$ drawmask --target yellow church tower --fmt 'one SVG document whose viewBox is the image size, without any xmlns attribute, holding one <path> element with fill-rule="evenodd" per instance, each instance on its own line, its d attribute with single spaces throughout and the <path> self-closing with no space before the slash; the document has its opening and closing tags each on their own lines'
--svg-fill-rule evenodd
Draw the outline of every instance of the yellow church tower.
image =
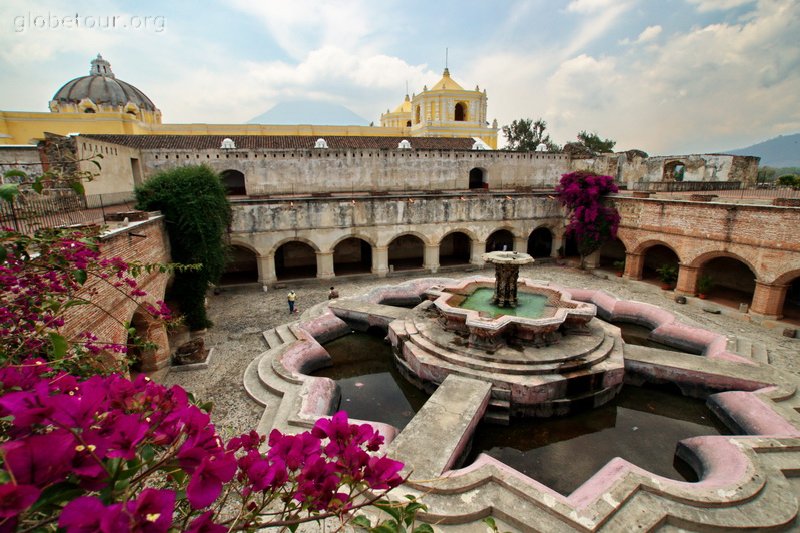
<svg viewBox="0 0 800 533">
<path fill-rule="evenodd" d="M 449 137 L 470 137 L 479 138 L 492 149 L 497 149 L 497 134 L 498 130 L 496 120 L 490 126 L 487 120 L 487 92 L 476 86 L 475 90 L 466 90 L 451 78 L 449 69 L 445 68 L 441 79 L 429 90 L 426 85 L 420 94 L 415 94 L 410 98 L 406 95 L 404 102 L 393 111 L 381 115 L 381 126 L 408 128 L 410 136 Z"/>
</svg>

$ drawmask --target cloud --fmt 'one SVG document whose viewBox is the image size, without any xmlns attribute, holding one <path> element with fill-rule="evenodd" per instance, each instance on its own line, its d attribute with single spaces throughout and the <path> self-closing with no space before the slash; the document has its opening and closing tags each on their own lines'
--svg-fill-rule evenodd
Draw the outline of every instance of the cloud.
<svg viewBox="0 0 800 533">
<path fill-rule="evenodd" d="M 593 14 L 606 9 L 611 9 L 619 5 L 619 2 L 615 0 L 572 0 L 567 7 L 567 11 L 582 14 Z"/>
<path fill-rule="evenodd" d="M 686 0 L 691 4 L 695 6 L 698 11 L 702 13 L 707 12 L 728 10 L 745 5 L 754 3 L 756 0 Z"/>
<path fill-rule="evenodd" d="M 620 44 L 626 45 L 629 44 L 641 44 L 646 43 L 652 41 L 658 37 L 662 32 L 663 28 L 659 25 L 655 25 L 653 26 L 649 26 L 642 31 L 634 41 L 631 41 L 627 38 L 620 41 Z"/>
</svg>

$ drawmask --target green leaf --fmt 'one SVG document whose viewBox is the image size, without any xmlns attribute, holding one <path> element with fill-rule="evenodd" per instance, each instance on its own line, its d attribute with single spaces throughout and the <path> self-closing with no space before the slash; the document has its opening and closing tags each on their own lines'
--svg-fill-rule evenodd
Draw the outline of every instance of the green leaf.
<svg viewBox="0 0 800 533">
<path fill-rule="evenodd" d="M 390 515 L 398 524 L 402 522 L 402 510 L 397 504 L 384 500 L 380 500 L 374 504 L 374 506 Z"/>
<path fill-rule="evenodd" d="M 5 246 L 0 245 L 0 262 L 4 262 L 6 260 L 8 252 Z"/>
<path fill-rule="evenodd" d="M 71 181 L 69 184 L 70 188 L 79 195 L 84 195 L 85 193 L 85 189 L 83 183 L 80 181 Z"/>
<path fill-rule="evenodd" d="M 77 282 L 81 285 L 82 285 L 86 282 L 87 278 L 87 272 L 84 270 L 76 270 L 74 273 L 74 277 Z"/>
<path fill-rule="evenodd" d="M 435 533 L 435 532 L 431 525 L 427 524 L 421 524 L 414 528 L 412 532 L 413 533 Z"/>
<path fill-rule="evenodd" d="M 12 203 L 15 197 L 19 194 L 19 190 L 18 185 L 14 184 L 4 184 L 0 186 L 0 197 L 7 202 Z"/>
<path fill-rule="evenodd" d="M 3 174 L 5 178 L 9 178 L 16 177 L 20 178 L 24 180 L 28 177 L 27 173 L 19 169 L 11 169 L 9 170 L 8 170 Z"/>
<path fill-rule="evenodd" d="M 51 486 L 44 489 L 36 502 L 30 510 L 36 510 L 45 508 L 51 505 L 62 504 L 70 501 L 86 493 L 86 491 L 73 483 L 63 482 Z"/>
<path fill-rule="evenodd" d="M 359 515 L 352 519 L 351 524 L 368 530 L 372 528 L 371 521 L 367 517 L 363 515 Z"/>
<path fill-rule="evenodd" d="M 493 532 L 497 532 L 498 530 L 496 523 L 493 517 L 487 517 L 482 520 Z"/>
<path fill-rule="evenodd" d="M 31 186 L 33 190 L 37 193 L 41 194 L 44 188 L 44 186 L 42 182 L 41 175 L 34 180 L 34 181 Z"/>
<path fill-rule="evenodd" d="M 398 522 L 394 521 L 385 521 L 370 530 L 371 533 L 405 533 L 405 528 L 401 526 Z"/>
<path fill-rule="evenodd" d="M 66 339 L 62 336 L 51 331 L 48 335 L 50 339 L 53 350 L 53 357 L 60 358 L 65 356 L 67 351 L 68 345 Z"/>
</svg>

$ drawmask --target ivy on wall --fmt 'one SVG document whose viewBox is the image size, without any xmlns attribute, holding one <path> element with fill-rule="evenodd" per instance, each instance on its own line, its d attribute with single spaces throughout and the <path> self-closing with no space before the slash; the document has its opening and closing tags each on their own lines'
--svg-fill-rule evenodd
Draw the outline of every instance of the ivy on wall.
<svg viewBox="0 0 800 533">
<path fill-rule="evenodd" d="M 211 326 L 205 310 L 205 295 L 210 284 L 217 284 L 224 270 L 228 251 L 225 235 L 231 219 L 231 209 L 220 176 L 206 165 L 176 168 L 157 174 L 136 189 L 137 208 L 150 211 L 160 210 L 164 216 L 169 237 L 173 261 L 185 264 L 199 264 L 200 268 L 189 271 L 177 272 L 169 295 L 176 300 L 190 329 L 197 330 Z"/>
</svg>

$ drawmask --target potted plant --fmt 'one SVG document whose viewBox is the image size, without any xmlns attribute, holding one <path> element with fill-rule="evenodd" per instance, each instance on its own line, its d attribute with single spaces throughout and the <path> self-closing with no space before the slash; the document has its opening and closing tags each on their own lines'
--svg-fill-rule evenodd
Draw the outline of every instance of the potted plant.
<svg viewBox="0 0 800 533">
<path fill-rule="evenodd" d="M 656 270 L 662 282 L 662 289 L 667 290 L 672 289 L 678 277 L 678 269 L 677 265 L 671 264 L 663 264 Z"/>
<path fill-rule="evenodd" d="M 713 285 L 713 279 L 708 274 L 704 274 L 698 277 L 697 284 L 698 297 L 701 299 L 706 299 L 709 292 Z"/>
<path fill-rule="evenodd" d="M 624 271 L 625 265 L 625 259 L 621 259 L 623 260 L 618 260 L 613 262 L 613 266 L 615 267 L 617 277 L 622 277 Z"/>
</svg>

